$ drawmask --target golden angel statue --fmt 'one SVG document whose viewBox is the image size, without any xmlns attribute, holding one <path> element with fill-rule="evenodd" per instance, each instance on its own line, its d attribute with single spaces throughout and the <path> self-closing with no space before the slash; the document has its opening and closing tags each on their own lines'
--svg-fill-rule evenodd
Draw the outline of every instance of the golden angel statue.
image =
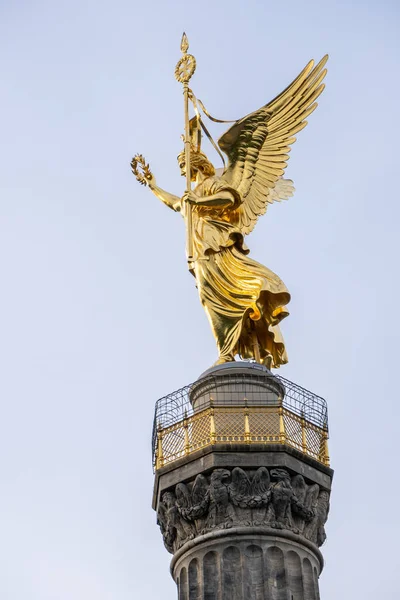
<svg viewBox="0 0 400 600">
<path fill-rule="evenodd" d="M 306 117 L 317 107 L 316 100 L 324 88 L 326 55 L 316 67 L 312 60 L 298 76 L 280 95 L 258 110 L 235 122 L 218 141 L 219 148 L 228 156 L 228 164 L 221 174 L 217 174 L 213 165 L 200 148 L 202 121 L 198 114 L 188 122 L 185 149 L 178 157 L 179 166 L 189 183 L 186 193 L 181 198 L 159 188 L 142 156 L 137 156 L 132 162 L 133 170 L 158 198 L 170 208 L 182 214 L 189 228 L 189 269 L 195 278 L 201 302 L 204 308 L 217 344 L 219 356 L 216 364 L 234 361 L 236 355 L 246 359 L 254 359 L 270 368 L 277 368 L 288 360 L 279 324 L 288 314 L 287 305 L 290 300 L 290 294 L 281 279 L 269 269 L 250 258 L 244 237 L 252 231 L 258 219 L 273 202 L 289 198 L 294 192 L 293 181 L 283 178 L 291 145 L 296 141 L 294 135 L 307 125 Z M 194 96 L 183 77 L 188 99 L 193 101 Z M 138 173 L 138 160 L 142 162 L 144 173 Z M 193 191 L 189 190 L 191 181 L 195 184 Z"/>
</svg>

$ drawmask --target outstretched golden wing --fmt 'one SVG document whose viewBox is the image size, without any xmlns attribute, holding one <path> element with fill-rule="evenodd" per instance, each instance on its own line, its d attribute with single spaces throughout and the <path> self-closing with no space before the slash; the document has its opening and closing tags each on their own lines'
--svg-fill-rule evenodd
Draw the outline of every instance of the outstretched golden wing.
<svg viewBox="0 0 400 600">
<path fill-rule="evenodd" d="M 312 59 L 295 80 L 278 96 L 266 105 L 235 123 L 218 141 L 220 147 L 228 156 L 229 164 L 221 177 L 240 193 L 242 201 L 237 210 L 238 225 L 244 234 L 248 234 L 254 227 L 259 216 L 265 213 L 269 203 L 286 198 L 294 194 L 293 182 L 282 178 L 289 157 L 290 147 L 297 139 L 293 136 L 307 125 L 306 119 L 317 107 L 316 100 L 325 87 L 322 82 L 327 72 L 324 67 L 328 59 L 327 54 L 316 67 Z"/>
</svg>

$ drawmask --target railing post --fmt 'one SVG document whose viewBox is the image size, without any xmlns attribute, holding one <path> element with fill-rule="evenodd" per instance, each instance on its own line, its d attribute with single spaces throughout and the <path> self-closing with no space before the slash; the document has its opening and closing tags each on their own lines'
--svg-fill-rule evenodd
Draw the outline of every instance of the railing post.
<svg viewBox="0 0 400 600">
<path fill-rule="evenodd" d="M 307 446 L 306 427 L 306 422 L 304 417 L 304 413 L 302 412 L 301 420 L 302 440 L 302 447 L 303 453 L 307 454 Z"/>
<path fill-rule="evenodd" d="M 159 425 L 157 435 L 157 440 L 156 461 L 156 470 L 160 469 L 164 464 L 163 447 L 162 449 L 163 432 L 161 426 L 162 425 Z"/>
<path fill-rule="evenodd" d="M 189 427 L 186 408 L 185 410 L 183 422 L 184 432 L 184 449 L 185 455 L 188 455 L 190 452 L 189 428 Z"/>
<path fill-rule="evenodd" d="M 286 441 L 286 434 L 284 421 L 283 414 L 283 410 L 282 403 L 279 408 L 279 442 L 283 445 Z M 280 397 L 281 404 L 282 400 Z"/>
<path fill-rule="evenodd" d="M 328 443 L 328 431 L 326 427 L 324 427 L 321 440 L 319 460 L 325 464 L 325 465 L 329 466 L 330 462 Z"/>
<path fill-rule="evenodd" d="M 245 398 L 244 419 L 245 444 L 250 444 L 251 440 L 250 434 L 249 415 L 249 410 L 247 404 L 247 399 Z"/>
<path fill-rule="evenodd" d="M 214 412 L 213 401 L 211 397 L 210 400 L 210 441 L 213 446 L 216 442 L 216 432 L 215 423 Z"/>
</svg>

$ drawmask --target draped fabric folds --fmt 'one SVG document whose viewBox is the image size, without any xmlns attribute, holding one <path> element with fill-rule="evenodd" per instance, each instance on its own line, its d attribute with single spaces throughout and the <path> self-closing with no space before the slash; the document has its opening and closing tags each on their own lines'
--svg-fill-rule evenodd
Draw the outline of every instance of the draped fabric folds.
<svg viewBox="0 0 400 600">
<path fill-rule="evenodd" d="M 290 300 L 290 294 L 281 279 L 270 270 L 247 256 L 249 251 L 243 241 L 243 236 L 232 218 L 238 201 L 237 193 L 218 177 L 209 177 L 194 190 L 197 196 L 205 197 L 217 194 L 222 190 L 229 190 L 236 200 L 236 206 L 223 209 L 214 207 L 196 206 L 193 211 L 193 222 L 195 257 L 193 268 L 201 301 L 208 317 L 219 351 L 219 362 L 232 361 L 237 353 L 243 358 L 254 358 L 254 330 L 256 334 L 261 359 L 269 366 L 278 367 L 287 362 L 287 356 L 279 325 L 280 321 L 289 314 L 285 306 Z"/>
<path fill-rule="evenodd" d="M 289 313 L 284 306 L 290 301 L 290 296 L 282 281 L 270 270 L 251 259 L 235 247 L 231 246 L 209 256 L 209 260 L 200 260 L 196 263 L 195 272 L 200 298 L 205 309 L 218 346 L 221 361 L 234 359 L 235 354 L 239 354 L 244 358 L 254 358 L 254 351 L 252 337 L 252 328 L 254 327 L 257 335 L 261 358 L 272 356 L 272 366 L 277 367 L 287 362 L 287 355 L 278 324 Z"/>
</svg>

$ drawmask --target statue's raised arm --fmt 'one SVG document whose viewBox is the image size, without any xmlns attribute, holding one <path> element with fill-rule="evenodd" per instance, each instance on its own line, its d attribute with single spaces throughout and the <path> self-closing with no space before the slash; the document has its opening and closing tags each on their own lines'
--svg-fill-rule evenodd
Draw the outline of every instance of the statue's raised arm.
<svg viewBox="0 0 400 600">
<path fill-rule="evenodd" d="M 179 212 L 181 209 L 181 199 L 157 186 L 155 178 L 151 171 L 149 166 L 142 155 L 138 154 L 131 161 L 131 170 L 140 184 L 148 186 L 157 198 L 158 198 L 167 206 L 175 211 Z"/>
</svg>

